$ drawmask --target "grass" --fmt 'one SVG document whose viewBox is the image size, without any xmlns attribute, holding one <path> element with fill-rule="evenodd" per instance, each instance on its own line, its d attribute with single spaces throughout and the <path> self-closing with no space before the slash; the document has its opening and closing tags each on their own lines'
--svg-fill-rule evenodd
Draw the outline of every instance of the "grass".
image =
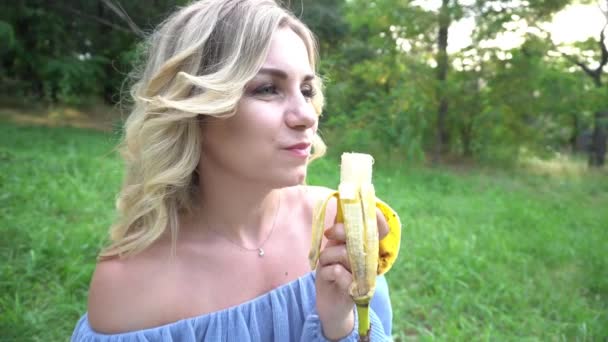
<svg viewBox="0 0 608 342">
<path fill-rule="evenodd" d="M 114 141 L 106 135 L 90 131 L 73 129 L 51 129 L 43 127 L 23 127 L 1 122 L 0 128 L 0 261 L 0 341 L 63 341 L 67 340 L 78 316 L 82 314 L 85 308 L 87 287 L 93 268 L 97 250 L 102 243 L 112 216 L 114 192 L 120 184 L 120 170 L 119 163 L 112 153 Z"/>
<path fill-rule="evenodd" d="M 378 194 L 400 212 L 405 225 L 400 260 L 388 275 L 394 312 L 394 336 L 397 341 L 472 340 L 507 341 L 599 341 L 608 339 L 608 176 L 601 173 L 581 172 L 560 174 L 552 168 L 550 173 L 472 169 L 465 172 L 378 165 L 375 180 Z M 97 251 L 103 242 L 112 219 L 115 194 L 120 185 L 121 165 L 113 150 L 116 140 L 112 135 L 79 129 L 33 127 L 0 122 L 0 269 L 0 341 L 67 341 L 75 324 L 86 309 L 86 294 Z M 309 183 L 334 186 L 338 183 L 337 162 L 329 157 L 311 166 Z"/>
</svg>

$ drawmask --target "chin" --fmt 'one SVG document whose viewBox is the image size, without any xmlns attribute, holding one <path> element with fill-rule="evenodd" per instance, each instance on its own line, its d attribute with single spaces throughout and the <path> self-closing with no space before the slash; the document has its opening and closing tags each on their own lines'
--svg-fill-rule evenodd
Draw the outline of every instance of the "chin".
<svg viewBox="0 0 608 342">
<path fill-rule="evenodd" d="M 272 182 L 273 186 L 277 188 L 290 187 L 300 185 L 305 183 L 307 173 L 305 167 L 300 169 L 287 171 L 280 174 L 273 178 Z"/>
<path fill-rule="evenodd" d="M 294 176 L 294 186 L 296 185 L 300 185 L 304 183 L 306 179 L 307 173 L 307 167 L 306 165 L 299 169 L 298 169 Z"/>
</svg>

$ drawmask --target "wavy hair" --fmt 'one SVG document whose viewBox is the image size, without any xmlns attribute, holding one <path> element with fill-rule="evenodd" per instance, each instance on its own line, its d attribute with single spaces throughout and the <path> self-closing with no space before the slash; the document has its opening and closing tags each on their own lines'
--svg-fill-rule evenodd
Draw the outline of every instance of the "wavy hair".
<svg viewBox="0 0 608 342">
<path fill-rule="evenodd" d="M 315 71 L 318 55 L 316 41 L 311 31 L 290 12 L 272 0 L 200 0 L 178 10 L 161 23 L 145 42 L 143 58 L 144 66 L 135 78 L 130 94 L 133 102 L 133 108 L 125 123 L 123 138 L 119 147 L 126 168 L 124 182 L 117 201 L 118 218 L 110 230 L 111 243 L 98 255 L 101 259 L 138 253 L 148 247 L 169 228 L 174 249 L 177 237 L 179 214 L 192 210 L 196 197 L 197 180 L 196 171 L 201 155 L 201 120 L 207 116 L 218 117 L 232 116 L 248 82 L 256 75 L 266 58 L 273 33 L 280 27 L 289 27 L 302 39 L 307 49 L 311 67 Z M 323 106 L 320 77 L 315 78 L 317 93 L 311 102 L 319 116 Z M 317 134 L 313 140 L 312 160 L 324 154 L 326 146 Z"/>
</svg>

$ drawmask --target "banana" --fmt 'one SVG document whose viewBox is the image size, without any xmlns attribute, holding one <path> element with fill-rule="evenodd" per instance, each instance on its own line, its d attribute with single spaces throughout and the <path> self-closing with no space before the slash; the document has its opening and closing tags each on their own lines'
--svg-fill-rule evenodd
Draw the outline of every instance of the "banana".
<svg viewBox="0 0 608 342">
<path fill-rule="evenodd" d="M 393 265 L 398 255 L 401 236 L 401 223 L 398 215 L 390 206 L 375 197 L 375 191 L 372 181 L 372 171 L 373 159 L 371 155 L 358 153 L 344 153 L 342 157 L 340 185 L 337 190 L 316 204 L 313 214 L 312 243 L 309 255 L 310 268 L 314 270 L 317 266 L 324 229 L 326 207 L 333 197 L 338 200 L 336 222 L 344 223 L 346 235 L 346 246 L 353 279 L 349 292 L 357 307 L 359 322 L 358 332 L 360 337 L 360 341 L 365 341 L 369 336 L 370 327 L 369 314 L 369 304 L 375 290 L 376 276 L 386 273 Z M 381 211 L 389 226 L 389 232 L 383 239 L 379 241 L 376 215 L 376 207 Z"/>
</svg>

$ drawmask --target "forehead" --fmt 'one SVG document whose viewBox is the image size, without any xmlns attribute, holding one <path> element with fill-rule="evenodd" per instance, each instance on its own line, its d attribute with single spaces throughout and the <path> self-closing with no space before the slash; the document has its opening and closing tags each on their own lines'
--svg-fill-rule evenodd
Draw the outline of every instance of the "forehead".
<svg viewBox="0 0 608 342">
<path fill-rule="evenodd" d="M 289 73 L 308 74 L 313 74 L 308 57 L 308 51 L 304 42 L 294 31 L 289 28 L 285 27 L 277 30 L 273 33 L 267 57 L 262 67 L 271 67 L 281 69 Z"/>
</svg>

